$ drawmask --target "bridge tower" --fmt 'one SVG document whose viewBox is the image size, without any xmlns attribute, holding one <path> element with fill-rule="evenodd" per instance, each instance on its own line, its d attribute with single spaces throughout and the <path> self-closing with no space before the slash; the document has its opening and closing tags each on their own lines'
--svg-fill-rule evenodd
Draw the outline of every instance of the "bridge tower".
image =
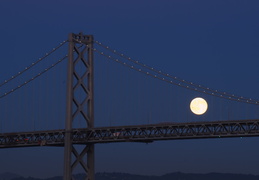
<svg viewBox="0 0 259 180">
<path fill-rule="evenodd" d="M 85 128 L 94 128 L 94 100 L 93 91 L 94 87 L 93 78 L 93 35 L 83 35 L 82 33 L 76 34 L 71 33 L 69 36 L 68 70 L 67 77 L 67 96 L 66 119 L 66 123 L 65 128 L 66 132 L 65 137 L 64 160 L 64 180 L 71 180 L 76 178 L 72 176 L 74 171 L 75 173 L 75 168 L 79 168 L 83 169 L 87 180 L 94 180 L 95 171 L 94 170 L 94 144 L 82 144 L 83 150 L 79 149 L 73 143 L 73 138 L 72 129 L 75 128 L 75 122 L 78 116 L 84 120 L 85 120 Z M 81 98 L 83 93 L 83 100 L 78 97 L 78 92 L 80 92 Z"/>
</svg>

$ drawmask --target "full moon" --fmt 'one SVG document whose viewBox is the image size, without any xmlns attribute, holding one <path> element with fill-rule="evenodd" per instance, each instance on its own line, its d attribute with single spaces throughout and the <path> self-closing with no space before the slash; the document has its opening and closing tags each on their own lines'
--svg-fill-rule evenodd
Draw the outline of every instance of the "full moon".
<svg viewBox="0 0 259 180">
<path fill-rule="evenodd" d="M 202 99 L 204 98 L 196 97 L 198 98 L 195 98 L 191 101 L 190 106 L 191 111 L 195 114 L 197 115 L 201 115 L 205 113 L 206 112 L 208 108 L 208 104 L 207 104 L 206 100 Z"/>
</svg>

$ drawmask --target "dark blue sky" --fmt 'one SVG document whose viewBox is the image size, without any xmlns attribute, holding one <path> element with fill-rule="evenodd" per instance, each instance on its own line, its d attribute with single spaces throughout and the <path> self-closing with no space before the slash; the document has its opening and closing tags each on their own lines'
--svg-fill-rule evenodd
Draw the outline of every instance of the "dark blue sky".
<svg viewBox="0 0 259 180">
<path fill-rule="evenodd" d="M 140 1 L 102 0 L 91 1 L 85 0 L 69 0 L 46 1 L 42 2 L 30 0 L 22 1 L 16 0 L 0 1 L 0 39 L 1 81 L 16 73 L 63 40 L 67 39 L 68 33 L 72 32 L 77 33 L 93 34 L 96 40 L 100 41 L 150 65 L 179 77 L 214 88 L 253 98 L 259 99 L 259 68 L 259 23 L 259 2 L 255 0 L 244 1 L 238 0 L 219 0 L 215 1 L 199 0 L 144 0 Z M 259 174 L 258 138 L 238 138 L 234 139 L 192 140 L 156 142 L 152 144 L 120 144 L 96 145 L 96 172 L 106 171 L 111 172 L 118 171 L 132 173 L 156 175 L 176 171 L 204 173 L 211 172 L 223 172 Z M 63 148 L 36 148 L 24 149 L 1 149 L 0 172 L 10 171 L 28 176 L 45 177 L 62 174 Z"/>
</svg>

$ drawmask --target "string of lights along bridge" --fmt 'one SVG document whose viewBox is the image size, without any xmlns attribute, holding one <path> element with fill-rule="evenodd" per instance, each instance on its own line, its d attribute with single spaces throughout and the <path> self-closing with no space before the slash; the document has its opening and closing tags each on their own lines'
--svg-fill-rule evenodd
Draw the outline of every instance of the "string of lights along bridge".
<svg viewBox="0 0 259 180">
<path fill-rule="evenodd" d="M 1 114 L 0 131 L 0 148 L 12 148 L 42 146 L 64 146 L 64 180 L 75 179 L 74 174 L 79 171 L 85 173 L 85 179 L 93 180 L 95 172 L 94 147 L 96 143 L 135 142 L 149 143 L 160 140 L 212 138 L 237 137 L 251 137 L 259 135 L 259 121 L 258 100 L 207 87 L 196 83 L 185 80 L 145 64 L 95 40 L 92 35 L 81 34 L 69 34 L 69 39 L 61 42 L 60 44 L 28 66 L 6 79 L 3 79 L 0 85 Z"/>
</svg>

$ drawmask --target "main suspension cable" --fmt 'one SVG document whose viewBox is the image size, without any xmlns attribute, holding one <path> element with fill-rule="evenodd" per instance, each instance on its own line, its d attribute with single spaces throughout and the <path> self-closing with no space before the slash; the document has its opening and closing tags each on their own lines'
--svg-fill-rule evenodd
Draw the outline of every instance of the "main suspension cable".
<svg viewBox="0 0 259 180">
<path fill-rule="evenodd" d="M 21 71 L 20 71 L 14 75 L 12 76 L 8 79 L 1 83 L 0 86 L 1 87 L 17 77 L 24 73 L 40 62 L 50 55 L 64 45 L 68 40 L 66 40 L 62 42 L 56 47 L 54 48 L 49 52 L 47 53 L 42 57 L 38 59 L 38 60 L 34 62 L 30 65 L 26 67 Z"/>
<path fill-rule="evenodd" d="M 26 81 L 19 85 L 7 92 L 0 96 L 0 99 L 14 92 L 24 86 L 31 82 L 51 69 L 57 65 L 68 57 L 68 54 L 66 55 L 62 58 L 58 60 L 58 61 L 42 71 L 35 76 Z M 78 47 L 79 49 L 83 47 L 83 45 L 81 45 Z M 68 41 L 64 41 L 64 43 L 66 42 Z M 74 49 L 73 52 L 75 51 Z"/>
<path fill-rule="evenodd" d="M 175 85 L 191 90 L 206 94 L 230 100 L 235 101 L 252 104 L 254 104 L 258 105 L 259 103 L 259 101 L 252 101 L 248 99 L 244 99 L 238 98 L 238 99 L 231 96 L 227 96 L 226 94 L 220 94 L 199 89 L 199 88 L 187 85 L 184 83 L 177 83 L 167 79 L 151 73 L 151 72 L 146 71 L 142 69 L 135 67 L 111 56 L 106 54 L 105 53 L 98 50 L 94 48 L 93 49 L 94 51 L 103 56 L 124 66 L 125 66 L 134 70 L 145 74 L 152 77 L 168 83 Z"/>
<path fill-rule="evenodd" d="M 210 91 L 211 93 L 209 94 L 219 94 L 219 97 L 226 96 L 234 98 L 238 100 L 241 100 L 241 98 L 243 102 L 250 102 L 253 104 L 258 104 L 259 101 L 251 99 L 252 98 L 246 98 L 242 96 L 236 96 L 236 95 L 224 92 L 223 92 L 199 85 L 179 78 L 175 76 L 172 76 L 167 73 L 165 73 L 161 71 L 151 67 L 145 64 L 138 61 L 134 60 L 131 58 L 109 47 L 104 45 L 98 41 L 95 41 L 96 44 L 108 50 L 114 54 L 115 54 L 123 58 L 140 66 L 156 73 L 164 76 L 175 80 L 185 84 L 187 84 L 187 86 L 194 86 L 201 89 L 206 90 L 201 92 Z"/>
<path fill-rule="evenodd" d="M 57 61 L 57 62 L 53 64 L 39 73 L 35 76 L 26 81 L 19 85 L 7 92 L 0 96 L 0 99 L 14 92 L 24 86 L 31 82 L 45 73 L 51 69 L 64 60 L 69 56 L 67 55 L 65 56 Z"/>
</svg>

